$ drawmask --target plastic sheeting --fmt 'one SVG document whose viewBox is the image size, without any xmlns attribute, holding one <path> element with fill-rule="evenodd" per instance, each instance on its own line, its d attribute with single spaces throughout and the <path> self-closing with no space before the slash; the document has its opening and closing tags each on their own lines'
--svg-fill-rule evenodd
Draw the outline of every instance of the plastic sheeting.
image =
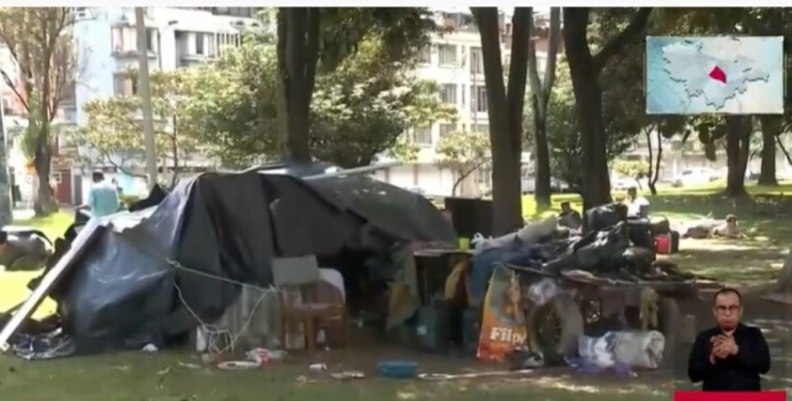
<svg viewBox="0 0 792 401">
<path fill-rule="evenodd" d="M 238 297 L 241 287 L 232 281 L 265 287 L 272 283 L 271 258 L 331 254 L 345 249 L 368 249 L 397 241 L 437 241 L 454 243 L 456 239 L 450 225 L 430 202 L 416 194 L 364 177 L 344 177 L 306 182 L 288 175 L 265 174 L 249 171 L 237 174 L 208 173 L 180 182 L 156 207 L 108 216 L 97 222 L 99 229 L 80 233 L 72 246 L 79 250 L 68 264 L 58 291 L 59 312 L 63 323 L 63 336 L 76 353 L 97 352 L 112 349 L 137 349 L 150 343 L 162 348 L 169 340 L 199 326 L 194 314 L 205 322 L 216 321 Z M 17 349 L 30 349 L 26 354 L 29 359 L 63 356 L 63 352 L 49 353 L 40 338 L 15 344 Z"/>
</svg>

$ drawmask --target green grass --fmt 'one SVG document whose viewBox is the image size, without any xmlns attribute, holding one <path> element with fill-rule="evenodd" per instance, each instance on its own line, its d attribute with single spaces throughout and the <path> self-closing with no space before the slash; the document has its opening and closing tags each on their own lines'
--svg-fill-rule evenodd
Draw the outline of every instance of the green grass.
<svg viewBox="0 0 792 401">
<path fill-rule="evenodd" d="M 356 347 L 339 357 L 347 370 L 364 370 L 370 377 L 362 381 L 345 383 L 315 376 L 307 367 L 313 360 L 306 357 L 280 362 L 262 370 L 228 372 L 206 367 L 188 368 L 180 366 L 180 362 L 201 364 L 188 350 L 175 350 L 149 354 L 134 352 L 78 357 L 55 361 L 27 362 L 0 354 L 0 391 L 4 400 L 40 401 L 70 400 L 93 401 L 180 401 L 317 400 L 321 399 L 338 400 L 506 400 L 570 401 L 584 398 L 593 401 L 643 401 L 669 399 L 672 379 L 642 376 L 627 380 L 573 376 L 539 371 L 531 377 L 518 379 L 484 379 L 442 382 L 400 381 L 377 379 L 375 367 L 377 350 L 363 351 Z M 665 215 L 674 221 L 682 221 L 712 212 L 717 218 L 733 212 L 741 218 L 743 228 L 751 233 L 751 238 L 737 241 L 684 241 L 682 253 L 674 256 L 680 267 L 742 286 L 764 284 L 774 279 L 792 239 L 792 225 L 786 223 L 792 216 L 792 200 L 769 205 L 744 204 L 736 205 L 717 196 L 721 188 L 709 186 L 692 189 L 662 189 L 661 195 L 650 197 L 653 213 Z M 15 304 L 27 295 L 26 284 L 32 274 L 0 273 L 0 308 Z M 71 220 L 71 215 L 57 215 L 47 219 L 20 221 L 16 223 L 37 226 L 53 237 L 61 234 Z M 530 196 L 523 199 L 526 217 L 537 217 L 557 210 L 561 201 L 568 200 L 579 207 L 580 199 L 572 194 L 553 197 L 553 209 L 538 211 Z M 424 371 L 454 372 L 465 367 L 481 369 L 482 365 L 443 358 L 444 364 L 433 366 L 417 355 Z M 749 191 L 754 195 L 792 193 L 792 184 L 776 188 L 750 187 Z M 410 359 L 410 353 L 396 355 Z M 325 358 L 321 353 L 315 358 Z"/>
<path fill-rule="evenodd" d="M 26 299 L 30 292 L 27 288 L 27 283 L 33 278 L 41 274 L 39 272 L 6 272 L 0 274 L 0 287 L 2 290 L 0 293 L 0 311 L 5 311 L 13 307 Z M 22 219 L 14 221 L 14 225 L 35 227 L 39 229 L 53 241 L 63 235 L 68 226 L 73 223 L 73 215 L 65 212 L 60 212 L 44 218 L 38 218 Z M 36 312 L 35 317 L 45 316 L 52 313 L 55 309 L 55 304 L 50 300 L 45 300 Z"/>
</svg>

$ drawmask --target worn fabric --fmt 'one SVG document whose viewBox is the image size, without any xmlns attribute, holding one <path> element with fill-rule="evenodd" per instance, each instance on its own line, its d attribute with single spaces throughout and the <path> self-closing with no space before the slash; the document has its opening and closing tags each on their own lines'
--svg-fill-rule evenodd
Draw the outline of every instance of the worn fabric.
<svg viewBox="0 0 792 401">
<path fill-rule="evenodd" d="M 418 284 L 417 267 L 412 246 L 397 247 L 391 254 L 393 262 L 399 269 L 390 285 L 389 309 L 386 324 L 388 330 L 401 324 L 414 315 L 420 306 L 420 296 L 418 290 Z"/>
<path fill-rule="evenodd" d="M 688 367 L 688 374 L 691 381 L 695 383 L 702 382 L 702 391 L 761 391 L 761 374 L 766 374 L 770 368 L 770 355 L 768 345 L 760 329 L 740 324 L 733 333 L 734 339 L 739 349 L 738 355 L 730 356 L 724 359 L 717 359 L 714 365 L 708 360 L 712 347 L 711 338 L 723 334 L 722 330 L 716 327 L 702 332 L 698 335 L 691 350 Z"/>
<path fill-rule="evenodd" d="M 91 213 L 92 217 L 100 217 L 113 214 L 119 211 L 119 197 L 117 189 L 113 186 L 103 181 L 94 184 L 89 193 L 89 197 L 88 204 L 91 209 Z"/>
</svg>

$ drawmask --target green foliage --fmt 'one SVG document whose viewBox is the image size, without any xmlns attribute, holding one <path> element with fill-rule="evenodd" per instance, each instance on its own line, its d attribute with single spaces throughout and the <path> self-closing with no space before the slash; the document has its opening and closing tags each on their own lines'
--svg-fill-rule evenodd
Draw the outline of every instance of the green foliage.
<svg viewBox="0 0 792 401">
<path fill-rule="evenodd" d="M 612 162 L 612 169 L 617 173 L 623 176 L 635 178 L 648 176 L 649 171 L 649 165 L 647 161 L 641 160 L 631 160 L 617 159 Z"/>
<path fill-rule="evenodd" d="M 195 74 L 199 77 L 200 89 L 191 92 L 191 100 L 184 109 L 185 118 L 193 121 L 194 132 L 199 143 L 205 145 L 207 153 L 229 167 L 247 167 L 277 154 L 276 64 L 275 47 L 269 42 L 248 36 L 240 48 L 228 52 L 216 64 L 205 64 L 195 69 Z"/>
<path fill-rule="evenodd" d="M 401 135 L 411 127 L 429 124 L 439 119 L 450 120 L 455 119 L 455 109 L 440 102 L 437 96 L 438 89 L 435 83 L 418 80 L 404 63 L 393 60 L 390 51 L 382 37 L 370 36 L 360 41 L 354 54 L 349 55 L 331 71 L 319 73 L 311 106 L 312 120 L 310 143 L 315 158 L 345 167 L 352 167 L 369 164 L 377 154 L 387 151 L 392 156 L 408 160 L 413 158 L 417 150 Z M 208 89 L 196 94 L 186 112 L 200 124 L 195 123 L 201 143 L 208 145 L 210 153 L 222 160 L 224 164 L 235 166 L 248 165 L 261 159 L 278 157 L 277 141 L 278 135 L 276 92 L 276 66 L 274 45 L 264 42 L 248 41 L 239 49 L 231 52 L 217 64 L 202 66 L 198 71 Z"/>
<path fill-rule="evenodd" d="M 127 172 L 132 165 L 143 161 L 145 145 L 140 116 L 141 100 L 139 96 L 119 96 L 94 100 L 85 105 L 84 110 L 88 116 L 86 126 L 73 134 L 74 141 L 88 151 L 80 156 L 95 163 L 110 163 Z M 157 153 L 160 160 L 166 160 L 168 166 L 178 170 L 188 156 L 196 151 L 197 145 L 194 129 L 200 122 L 187 118 L 184 111 L 190 109 L 194 93 L 203 91 L 201 76 L 197 75 L 195 71 L 181 69 L 170 72 L 156 72 L 151 74 L 151 82 L 152 104 Z M 137 71 L 130 70 L 126 73 L 128 79 L 137 79 Z"/>
<path fill-rule="evenodd" d="M 491 163 L 491 157 L 489 135 L 486 133 L 463 131 L 449 134 L 441 136 L 436 147 L 436 151 L 439 157 L 438 166 L 456 171 L 457 176 L 466 176 L 479 168 Z"/>
<path fill-rule="evenodd" d="M 311 130 L 311 150 L 318 159 L 331 162 L 343 167 L 353 167 L 369 164 L 376 155 L 392 147 L 408 128 L 428 125 L 439 119 L 449 120 L 455 118 L 455 109 L 440 102 L 437 95 L 439 89 L 435 83 L 414 79 L 413 73 L 398 63 L 390 62 L 381 38 L 371 37 L 362 41 L 357 53 L 347 58 L 331 73 L 319 77 L 311 108 L 314 124 Z"/>
<path fill-rule="evenodd" d="M 587 166 L 582 166 L 580 162 L 582 155 L 582 144 L 577 125 L 577 118 L 575 108 L 575 100 L 567 63 L 562 60 L 558 63 L 557 79 L 548 108 L 547 130 L 549 146 L 551 175 L 566 182 L 574 189 L 580 189 L 582 181 L 582 171 Z M 604 108 L 615 113 L 605 113 L 607 126 L 612 129 L 608 132 L 606 151 L 609 159 L 617 157 L 625 152 L 635 140 L 637 123 L 616 120 L 628 120 L 627 116 L 615 106 L 607 106 L 607 100 L 622 102 L 617 96 L 606 96 Z M 533 140 L 530 123 L 525 125 L 530 128 L 526 134 L 526 141 L 530 144 Z M 526 108 L 527 118 L 530 122 L 532 112 L 530 108 Z"/>
</svg>

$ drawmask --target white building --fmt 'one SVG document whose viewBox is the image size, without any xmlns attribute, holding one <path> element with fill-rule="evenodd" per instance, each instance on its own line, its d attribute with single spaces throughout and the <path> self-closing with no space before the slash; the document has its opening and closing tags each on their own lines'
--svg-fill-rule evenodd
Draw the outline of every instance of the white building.
<svg viewBox="0 0 792 401">
<path fill-rule="evenodd" d="M 421 148 L 415 163 L 407 164 L 376 173 L 379 178 L 398 186 L 418 189 L 431 195 L 450 196 L 456 178 L 451 170 L 439 168 L 436 164 L 437 158 L 435 148 L 441 136 L 460 131 L 489 132 L 488 108 L 485 88 L 480 36 L 469 9 L 461 8 L 455 9 L 439 10 L 435 12 L 437 22 L 442 26 L 453 28 L 453 32 L 432 38 L 432 45 L 422 51 L 418 74 L 419 78 L 436 81 L 440 87 L 440 96 L 443 101 L 456 106 L 458 118 L 455 124 L 441 121 L 426 127 L 414 127 L 407 134 Z M 503 12 L 501 18 L 501 52 L 506 66 L 510 63 L 511 17 Z M 490 172 L 483 171 L 471 176 L 473 186 L 490 186 Z M 546 43 L 537 44 L 538 68 L 542 77 L 546 61 Z"/>
<path fill-rule="evenodd" d="M 87 116 L 83 109 L 85 104 L 93 100 L 119 95 L 132 95 L 136 93 L 136 80 L 128 78 L 126 71 L 138 68 L 138 55 L 135 10 L 130 7 L 93 7 L 77 9 L 78 20 L 73 31 L 77 47 L 79 75 L 76 87 L 73 106 L 65 110 L 65 116 L 80 125 L 86 124 Z M 149 71 L 167 71 L 191 66 L 218 58 L 226 48 L 240 46 L 242 30 L 261 27 L 262 23 L 256 16 L 259 8 L 243 7 L 194 7 L 188 8 L 166 7 L 148 7 L 146 11 L 146 19 Z M 71 189 L 73 203 L 80 203 L 87 196 L 90 172 L 72 168 L 69 180 L 73 185 Z M 146 186 L 142 179 L 110 173 L 111 178 L 116 178 L 127 194 L 145 191 Z"/>
</svg>

